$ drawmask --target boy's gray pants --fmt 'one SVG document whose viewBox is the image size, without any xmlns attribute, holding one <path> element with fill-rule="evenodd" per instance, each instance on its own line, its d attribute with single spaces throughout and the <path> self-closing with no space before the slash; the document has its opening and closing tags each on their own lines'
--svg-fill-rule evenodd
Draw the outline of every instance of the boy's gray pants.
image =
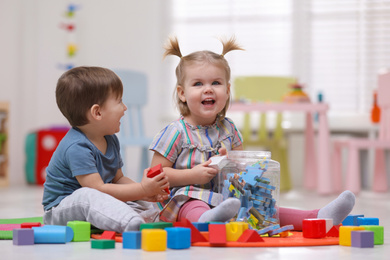
<svg viewBox="0 0 390 260">
<path fill-rule="evenodd" d="M 104 230 L 108 230 L 122 233 L 125 231 L 139 230 L 139 226 L 143 223 L 155 222 L 158 221 L 158 211 L 154 208 L 152 203 L 144 201 L 127 202 L 123 202 L 105 193 L 99 191 L 95 189 L 83 187 L 77 190 L 65 198 L 56 206 L 45 212 L 43 218 L 44 223 L 48 225 L 67 225 L 67 221 L 73 221 L 77 220 L 90 222 L 94 227 Z"/>
</svg>

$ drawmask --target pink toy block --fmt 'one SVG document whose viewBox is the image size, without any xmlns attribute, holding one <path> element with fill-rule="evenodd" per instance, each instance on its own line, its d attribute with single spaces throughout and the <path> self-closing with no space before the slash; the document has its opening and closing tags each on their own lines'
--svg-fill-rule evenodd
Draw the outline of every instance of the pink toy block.
<svg viewBox="0 0 390 260">
<path fill-rule="evenodd" d="M 324 238 L 326 235 L 326 221 L 323 219 L 304 219 L 302 225 L 302 230 L 304 239 L 305 238 Z"/>
<path fill-rule="evenodd" d="M 116 232 L 112 231 L 104 231 L 99 239 L 104 240 L 115 240 Z"/>
<path fill-rule="evenodd" d="M 239 238 L 237 241 L 237 242 L 241 242 L 245 243 L 250 242 L 264 242 L 263 238 L 261 238 L 261 236 L 254 230 L 248 229 L 243 232 L 243 233 Z"/>
<path fill-rule="evenodd" d="M 31 229 L 14 229 L 13 232 L 13 245 L 33 245 L 34 243 L 34 231 Z"/>
<path fill-rule="evenodd" d="M 213 245 L 226 244 L 227 240 L 226 235 L 226 228 L 225 224 L 209 224 L 209 241 L 211 245 Z"/>
<path fill-rule="evenodd" d="M 351 234 L 351 245 L 352 247 L 367 248 L 373 248 L 374 246 L 374 232 L 372 231 L 363 230 L 359 231 L 352 231 Z"/>
<path fill-rule="evenodd" d="M 193 224 L 187 219 L 182 219 L 181 222 L 176 222 L 172 225 L 175 227 L 186 227 L 191 229 L 191 243 L 200 242 L 207 242 L 207 240 Z M 226 233 L 226 230 L 225 231 Z"/>
</svg>

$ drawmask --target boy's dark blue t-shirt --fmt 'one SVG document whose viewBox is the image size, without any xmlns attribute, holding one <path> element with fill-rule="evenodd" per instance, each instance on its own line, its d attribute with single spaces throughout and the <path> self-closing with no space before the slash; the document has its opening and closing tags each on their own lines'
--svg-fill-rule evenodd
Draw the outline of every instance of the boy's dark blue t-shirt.
<svg viewBox="0 0 390 260">
<path fill-rule="evenodd" d="M 77 128 L 71 128 L 59 144 L 51 159 L 49 165 L 46 169 L 46 181 L 44 185 L 43 203 L 45 211 L 57 205 L 66 197 L 81 187 L 75 176 L 99 172 L 105 184 L 112 181 L 116 174 L 118 169 L 122 168 L 123 164 L 120 154 L 120 148 L 119 141 L 116 135 L 105 136 L 107 143 L 107 149 L 104 155 L 86 136 L 82 131 Z"/>
</svg>

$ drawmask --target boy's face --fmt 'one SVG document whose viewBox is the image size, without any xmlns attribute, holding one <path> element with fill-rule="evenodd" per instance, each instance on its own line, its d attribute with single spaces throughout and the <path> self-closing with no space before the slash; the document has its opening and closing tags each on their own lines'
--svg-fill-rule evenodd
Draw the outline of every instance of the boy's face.
<svg viewBox="0 0 390 260">
<path fill-rule="evenodd" d="M 101 108 L 100 112 L 102 116 L 102 125 L 105 129 L 106 132 L 105 135 L 111 135 L 116 133 L 120 131 L 120 120 L 124 115 L 124 114 L 127 109 L 126 105 L 122 102 L 122 98 L 121 97 L 117 97 L 112 92 L 109 97 L 105 102 Z"/>
<path fill-rule="evenodd" d="M 190 111 L 190 115 L 185 118 L 191 125 L 210 125 L 214 123 L 218 114 L 223 110 L 229 97 L 230 91 L 230 84 L 227 82 L 225 70 L 219 66 L 214 65 L 207 62 L 202 63 L 195 63 L 187 66 L 184 71 L 185 77 L 183 86 L 178 86 L 177 92 L 182 102 L 186 102 Z"/>
</svg>

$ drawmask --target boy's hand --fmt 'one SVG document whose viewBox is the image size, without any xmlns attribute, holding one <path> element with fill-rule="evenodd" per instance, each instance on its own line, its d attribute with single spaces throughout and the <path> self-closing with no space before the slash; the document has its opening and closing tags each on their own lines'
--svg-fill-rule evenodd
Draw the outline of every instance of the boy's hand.
<svg viewBox="0 0 390 260">
<path fill-rule="evenodd" d="M 204 184 L 208 183 L 217 175 L 218 171 L 219 170 L 213 169 L 215 168 L 208 167 L 211 162 L 211 160 L 209 160 L 205 162 L 197 165 L 191 169 L 191 174 L 193 175 L 195 182 L 192 184 Z"/>
<path fill-rule="evenodd" d="M 153 197 L 157 195 L 168 195 L 166 191 L 164 190 L 169 188 L 169 185 L 168 178 L 164 172 L 161 173 L 152 178 L 148 178 L 147 176 L 147 172 L 148 172 L 150 168 L 148 168 L 144 170 L 143 177 L 141 181 L 141 185 L 145 193 L 145 197 Z"/>
</svg>

